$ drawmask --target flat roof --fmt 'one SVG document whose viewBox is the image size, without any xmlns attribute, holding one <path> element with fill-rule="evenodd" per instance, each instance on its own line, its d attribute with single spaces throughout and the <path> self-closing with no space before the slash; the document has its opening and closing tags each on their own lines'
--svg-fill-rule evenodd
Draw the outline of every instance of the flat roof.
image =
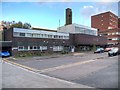
<svg viewBox="0 0 120 90">
<path fill-rule="evenodd" d="M 97 30 L 96 28 L 92 28 L 88 26 L 78 24 L 74 23 L 72 24 L 71 24 L 59 27 L 58 28 L 70 26 L 77 26 L 83 28 L 94 30 L 98 31 Z"/>
<path fill-rule="evenodd" d="M 108 12 L 104 12 L 97 14 L 91 16 L 91 17 L 100 15 L 108 13 L 110 13 L 116 16 L 117 17 L 119 17 L 112 12 L 110 11 L 106 11 Z"/>
<path fill-rule="evenodd" d="M 46 31 L 57 32 L 57 30 L 46 29 L 42 28 L 38 28 L 32 27 L 32 30 L 42 30 Z"/>
<path fill-rule="evenodd" d="M 39 34 L 40 33 L 45 34 L 58 35 L 69 35 L 69 33 L 57 32 L 48 31 L 42 30 L 37 30 L 29 29 L 17 28 L 13 28 L 13 32 L 17 32 L 28 33 L 38 33 Z"/>
</svg>

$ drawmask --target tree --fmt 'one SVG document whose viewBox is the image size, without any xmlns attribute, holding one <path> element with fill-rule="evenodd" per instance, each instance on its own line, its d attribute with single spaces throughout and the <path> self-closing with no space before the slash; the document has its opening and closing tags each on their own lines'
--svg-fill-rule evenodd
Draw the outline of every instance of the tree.
<svg viewBox="0 0 120 90">
<path fill-rule="evenodd" d="M 32 28 L 31 27 L 31 24 L 27 23 L 24 23 L 23 28 L 28 29 Z"/>
<path fill-rule="evenodd" d="M 4 27 L 9 28 L 11 27 L 20 28 L 30 29 L 31 28 L 31 24 L 27 23 L 22 23 L 21 21 L 17 22 L 13 21 L 12 22 L 6 21 L 2 21 L 4 26 Z"/>
<path fill-rule="evenodd" d="M 18 21 L 20 22 L 10 25 L 13 27 L 19 28 L 23 28 L 23 25 L 21 21 Z"/>
<path fill-rule="evenodd" d="M 12 25 L 12 27 L 21 28 L 30 29 L 31 28 L 31 24 L 27 23 L 24 23 L 24 24 L 20 21 L 17 23 L 14 22 Z"/>
</svg>

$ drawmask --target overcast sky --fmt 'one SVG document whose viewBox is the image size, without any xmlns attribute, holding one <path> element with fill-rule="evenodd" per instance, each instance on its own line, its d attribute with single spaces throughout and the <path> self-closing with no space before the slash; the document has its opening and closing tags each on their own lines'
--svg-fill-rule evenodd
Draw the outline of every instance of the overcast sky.
<svg viewBox="0 0 120 90">
<path fill-rule="evenodd" d="M 13 20 L 17 22 L 20 21 L 24 22 L 23 23 L 27 22 L 31 24 L 33 26 L 31 27 L 36 27 L 52 29 L 57 29 L 57 28 L 59 25 L 59 19 L 60 21 L 60 26 L 63 26 L 65 23 L 65 9 L 68 8 L 68 7 L 72 9 L 73 17 L 73 23 L 82 24 L 82 25 L 91 26 L 91 15 L 100 14 L 98 13 L 110 11 L 117 15 L 118 15 L 118 3 L 116 2 L 108 2 L 111 0 L 100 0 L 104 2 L 4 2 L 0 3 L 0 6 L 2 6 L 2 18 L 0 18 L 0 21 L 4 20 L 5 21 L 13 21 Z M 67 0 L 62 0 L 65 1 Z"/>
</svg>

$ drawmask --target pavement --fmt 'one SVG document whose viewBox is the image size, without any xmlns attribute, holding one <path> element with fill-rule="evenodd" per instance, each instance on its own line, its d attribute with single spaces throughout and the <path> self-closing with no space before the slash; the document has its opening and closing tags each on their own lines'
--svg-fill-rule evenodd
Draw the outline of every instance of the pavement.
<svg viewBox="0 0 120 90">
<path fill-rule="evenodd" d="M 6 87 L 17 87 L 21 86 L 22 87 L 26 87 L 28 86 L 27 84 L 23 85 L 19 82 L 18 82 L 16 78 L 12 83 L 11 82 L 10 84 L 12 76 L 19 76 L 20 80 L 22 80 L 23 83 L 29 80 L 34 81 L 35 81 L 36 85 L 38 86 L 31 85 L 30 87 L 48 87 L 57 88 L 61 87 L 66 88 L 90 88 L 118 88 L 118 56 L 110 57 L 108 57 L 107 53 L 96 54 L 90 53 L 74 53 L 73 55 L 53 56 L 36 57 L 18 58 L 11 57 L 7 58 L 4 58 L 5 64 L 2 65 L 6 66 L 3 68 L 5 72 L 3 73 L 4 77 L 4 81 L 3 86 Z M 39 85 L 37 85 L 37 84 L 42 77 L 42 81 L 45 75 L 46 78 L 45 83 L 41 81 L 41 84 L 41 85 Z M 17 83 L 20 83 L 19 85 L 14 85 L 14 81 Z M 55 84 L 55 83 L 58 85 L 53 85 L 53 87 L 50 83 Z M 37 79 L 39 81 L 37 81 L 33 79 Z M 29 82 L 28 84 L 30 83 L 31 84 L 33 82 Z M 5 76 L 7 75 L 7 74 L 11 76 Z M 19 68 L 17 71 L 16 68 Z M 25 75 L 22 73 L 26 73 Z M 54 79 L 55 81 L 55 82 L 53 81 Z M 65 83 L 64 84 L 64 85 L 61 84 Z M 10 69 L 11 67 L 11 70 L 9 70 Z M 23 70 L 18 70 L 21 69 Z M 13 71 L 11 72 L 12 69 Z M 43 84 L 43 86 L 40 86 L 42 85 Z M 13 68 L 14 65 L 14 69 Z M 29 75 L 28 73 L 29 71 Z"/>
<path fill-rule="evenodd" d="M 47 76 L 42 74 L 38 74 L 27 70 L 16 66 L 5 62 L 4 64 L 3 62 L 3 75 L 2 82 L 3 80 L 2 88 L 92 88 L 84 85 L 71 82 L 70 82 L 63 80 L 52 77 Z"/>
<path fill-rule="evenodd" d="M 0 58 L 0 89 L 2 89 L 2 58 Z"/>
</svg>

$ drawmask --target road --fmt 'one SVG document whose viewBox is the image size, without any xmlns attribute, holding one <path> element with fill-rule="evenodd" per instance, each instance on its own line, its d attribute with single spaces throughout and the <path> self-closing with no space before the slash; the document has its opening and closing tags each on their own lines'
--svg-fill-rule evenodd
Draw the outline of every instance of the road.
<svg viewBox="0 0 120 90">
<path fill-rule="evenodd" d="M 64 80 L 65 81 L 74 83 L 80 85 L 97 88 L 117 88 L 118 86 L 118 56 L 110 57 L 107 56 L 107 53 L 98 54 L 88 53 L 84 53 L 86 54 L 75 55 L 58 57 L 54 58 L 42 58 L 38 57 L 26 58 L 19 58 L 14 60 L 12 59 L 7 59 L 10 60 L 5 62 L 11 63 L 17 65 L 17 67 L 20 67 L 25 68 L 34 72 L 41 75 L 46 75 L 60 80 Z M 4 87 L 6 87 L 7 80 L 6 78 L 4 83 Z M 3 71 L 6 71 L 5 68 L 3 68 Z M 5 73 L 6 76 L 8 74 L 6 73 Z M 73 86 L 75 87 L 76 86 L 77 88 L 77 85 Z M 26 79 L 30 80 L 27 78 L 26 78 Z M 65 86 L 66 85 L 62 86 L 65 87 Z M 2 73 L 4 74 L 4 72 Z M 14 88 L 14 85 L 13 86 Z M 49 85 L 48 86 L 49 88 Z"/>
</svg>

